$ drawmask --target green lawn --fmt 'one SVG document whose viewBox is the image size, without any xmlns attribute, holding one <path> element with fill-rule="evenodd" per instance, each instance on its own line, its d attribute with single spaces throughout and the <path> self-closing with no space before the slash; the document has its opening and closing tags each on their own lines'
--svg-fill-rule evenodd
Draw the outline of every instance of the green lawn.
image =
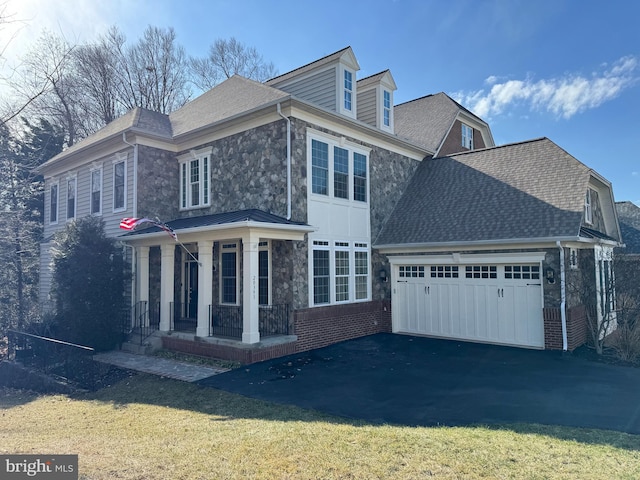
<svg viewBox="0 0 640 480">
<path fill-rule="evenodd" d="M 534 478 L 601 479 L 640 478 L 640 437 L 616 432 L 531 425 L 420 428 L 371 424 L 338 418 L 298 408 L 267 403 L 216 390 L 139 374 L 94 393 L 73 397 L 59 395 L 43 396 L 0 388 L 0 453 L 36 453 L 79 454 L 80 478 L 93 479 L 314 479 Z"/>
</svg>

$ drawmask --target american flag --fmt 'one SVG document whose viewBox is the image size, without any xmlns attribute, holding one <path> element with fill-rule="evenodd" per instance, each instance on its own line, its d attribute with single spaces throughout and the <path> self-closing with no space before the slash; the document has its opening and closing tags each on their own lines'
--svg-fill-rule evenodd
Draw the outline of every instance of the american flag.
<svg viewBox="0 0 640 480">
<path fill-rule="evenodd" d="M 159 228 L 167 233 L 176 241 L 178 241 L 176 232 L 164 223 L 163 223 L 146 218 L 123 218 L 120 223 L 120 228 L 127 230 L 131 230 L 135 229 L 139 225 L 145 223 L 149 223 Z"/>
</svg>

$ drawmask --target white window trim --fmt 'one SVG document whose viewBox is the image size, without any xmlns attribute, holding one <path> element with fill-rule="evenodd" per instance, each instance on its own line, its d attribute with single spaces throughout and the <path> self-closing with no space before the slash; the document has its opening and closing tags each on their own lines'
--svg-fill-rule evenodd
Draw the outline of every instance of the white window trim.
<svg viewBox="0 0 640 480">
<path fill-rule="evenodd" d="M 102 165 L 95 165 L 90 168 L 89 183 L 89 211 L 92 216 L 101 216 L 103 213 L 103 206 L 104 184 L 104 180 L 103 169 Z M 93 176 L 95 172 L 99 172 L 100 178 L 100 195 L 99 204 L 100 210 L 93 212 Z"/>
<path fill-rule="evenodd" d="M 66 179 L 65 202 L 66 206 L 65 210 L 66 214 L 66 221 L 70 222 L 74 220 L 78 217 L 78 189 L 77 174 L 67 175 Z M 68 204 L 69 198 L 68 199 L 69 186 L 69 182 L 73 182 L 75 191 L 74 211 L 74 215 L 70 217 L 68 210 Z"/>
<path fill-rule="evenodd" d="M 307 129 L 307 165 L 308 195 L 314 199 L 319 200 L 342 204 L 358 205 L 362 206 L 370 204 L 370 183 L 371 179 L 370 170 L 371 162 L 370 157 L 371 149 L 346 140 L 345 137 L 338 138 L 312 129 Z M 312 139 L 325 143 L 329 146 L 327 195 L 316 193 L 313 192 L 312 163 Z M 349 195 L 347 199 L 334 196 L 334 146 L 349 150 L 349 170 L 348 185 Z M 354 192 L 354 152 L 364 155 L 367 160 L 367 164 L 366 201 L 353 200 Z"/>
<path fill-rule="evenodd" d="M 211 204 L 211 171 L 213 147 L 207 147 L 200 149 L 191 151 L 178 157 L 179 167 L 179 183 L 180 187 L 179 198 L 179 209 L 183 211 L 209 207 Z M 191 198 L 188 191 L 185 192 L 185 185 L 187 188 L 190 182 L 184 180 L 185 171 L 183 165 L 186 165 L 186 175 L 189 175 L 190 163 L 195 160 L 200 160 L 199 165 L 200 184 L 199 197 L 199 205 L 191 205 Z M 205 182 L 204 163 L 206 157 L 207 163 L 206 182 Z M 207 193 L 205 202 L 205 183 Z M 185 198 L 186 205 L 182 203 Z"/>
<path fill-rule="evenodd" d="M 593 208 L 592 201 L 591 190 L 592 189 L 588 188 L 585 196 L 584 209 L 584 219 L 586 224 L 593 225 Z"/>
<path fill-rule="evenodd" d="M 272 305 L 272 258 L 271 243 L 270 239 L 265 241 L 260 241 L 258 244 L 258 248 L 259 252 L 263 251 L 267 251 L 268 264 L 267 269 L 268 267 L 267 283 L 268 281 L 268 300 L 267 304 L 262 304 L 259 306 L 268 306 Z"/>
<path fill-rule="evenodd" d="M 462 146 L 469 149 L 469 150 L 473 150 L 474 148 L 473 127 L 461 121 L 461 128 Z"/>
<path fill-rule="evenodd" d="M 382 87 L 379 94 L 380 98 L 379 105 L 380 105 L 379 120 L 380 129 L 386 131 L 393 133 L 394 129 L 394 118 L 393 95 L 393 91 L 387 88 Z M 390 99 L 390 107 L 386 109 L 384 103 L 384 95 L 386 91 L 389 95 Z M 389 109 L 389 125 L 385 125 L 384 120 L 384 111 Z"/>
<path fill-rule="evenodd" d="M 371 254 L 369 242 L 360 242 L 352 240 L 340 239 L 328 240 L 324 237 L 309 240 L 309 253 L 308 257 L 309 269 L 309 303 L 310 307 L 320 307 L 332 305 L 337 305 L 367 302 L 371 300 Z M 313 254 L 314 250 L 323 250 L 329 252 L 329 303 L 315 303 L 314 296 Z M 349 294 L 348 300 L 336 300 L 336 251 L 349 251 L 349 280 L 348 282 Z M 366 298 L 356 299 L 356 276 L 355 253 L 357 251 L 367 253 L 368 268 L 367 269 L 367 294 Z M 315 245 L 314 242 L 328 243 L 328 245 Z M 348 243 L 348 246 L 336 245 L 341 242 Z"/>
<path fill-rule="evenodd" d="M 220 241 L 219 274 L 219 301 L 220 305 L 226 305 L 237 306 L 241 304 L 240 279 L 241 274 L 240 269 L 240 248 L 239 250 L 240 240 Z M 232 303 L 224 302 L 223 281 L 222 254 L 225 253 L 235 252 L 236 265 L 235 267 L 236 279 L 235 283 L 236 293 L 236 302 Z M 235 248 L 224 246 L 234 244 L 235 244 Z"/>
<path fill-rule="evenodd" d="M 58 180 L 52 180 L 49 186 L 48 213 L 48 219 L 50 225 L 57 225 L 59 221 L 60 205 L 60 188 Z M 51 222 L 51 191 L 55 185 L 57 193 L 56 206 L 56 220 Z"/>
<path fill-rule="evenodd" d="M 128 173 L 128 156 L 125 152 L 124 154 L 117 154 L 112 163 L 112 213 L 122 212 L 127 210 L 127 206 L 128 186 L 127 182 L 128 178 L 127 171 Z M 116 188 L 115 181 L 116 177 L 115 173 L 116 165 L 121 164 L 119 163 L 124 163 L 124 179 L 123 194 L 124 196 L 123 207 L 117 207 L 117 209 L 115 205 L 116 199 Z"/>
<path fill-rule="evenodd" d="M 338 87 L 336 90 L 337 111 L 342 114 L 356 119 L 357 109 L 357 84 L 356 71 L 353 69 L 341 64 L 337 70 L 338 74 Z M 351 109 L 347 109 L 345 106 L 345 94 L 346 90 L 345 85 L 345 72 L 347 71 L 351 73 Z"/>
</svg>

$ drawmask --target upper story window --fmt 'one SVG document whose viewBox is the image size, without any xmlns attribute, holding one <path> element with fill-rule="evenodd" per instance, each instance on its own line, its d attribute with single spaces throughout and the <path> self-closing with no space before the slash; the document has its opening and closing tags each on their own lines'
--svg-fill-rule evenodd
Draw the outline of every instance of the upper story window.
<svg viewBox="0 0 640 480">
<path fill-rule="evenodd" d="M 592 205 L 591 190 L 589 189 L 588 188 L 585 197 L 584 210 L 584 214 L 585 222 L 588 224 L 592 224 L 593 220 Z"/>
<path fill-rule="evenodd" d="M 391 93 L 387 90 L 383 90 L 383 124 L 386 128 L 391 126 Z"/>
<path fill-rule="evenodd" d="M 49 204 L 50 216 L 49 220 L 51 224 L 57 223 L 58 219 L 58 189 L 59 187 L 58 182 L 50 185 L 50 202 Z"/>
<path fill-rule="evenodd" d="M 113 165 L 113 210 L 114 212 L 126 210 L 126 160 L 115 161 Z"/>
<path fill-rule="evenodd" d="M 193 151 L 185 157 L 180 159 L 180 209 L 198 208 L 210 205 L 210 158 L 212 147 L 198 151 Z"/>
<path fill-rule="evenodd" d="M 76 205 L 77 183 L 77 177 L 67 178 L 67 211 L 66 216 L 67 220 L 75 218 L 76 214 Z"/>
<path fill-rule="evenodd" d="M 348 111 L 352 111 L 353 87 L 353 73 L 348 70 L 344 70 L 344 109 Z"/>
<path fill-rule="evenodd" d="M 368 193 L 368 164 L 367 155 L 342 145 L 342 142 L 328 140 L 311 139 L 311 193 L 341 199 L 362 202 L 367 202 Z"/>
<path fill-rule="evenodd" d="M 462 126 L 462 146 L 468 149 L 472 150 L 473 148 L 473 128 L 463 123 Z"/>
<path fill-rule="evenodd" d="M 93 215 L 98 215 L 102 213 L 101 209 L 102 201 L 102 168 L 98 168 L 91 171 L 90 192 L 90 213 Z"/>
</svg>

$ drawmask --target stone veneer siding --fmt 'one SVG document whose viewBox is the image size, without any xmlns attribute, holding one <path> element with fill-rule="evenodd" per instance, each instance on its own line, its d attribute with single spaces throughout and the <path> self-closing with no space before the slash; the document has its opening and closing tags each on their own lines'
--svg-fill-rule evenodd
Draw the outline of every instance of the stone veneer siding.
<svg viewBox="0 0 640 480">
<path fill-rule="evenodd" d="M 167 151 L 139 144 L 137 180 L 138 189 L 137 202 L 137 217 L 159 218 L 163 221 L 169 221 L 177 218 L 179 214 L 179 166 L 175 154 Z"/>
</svg>

